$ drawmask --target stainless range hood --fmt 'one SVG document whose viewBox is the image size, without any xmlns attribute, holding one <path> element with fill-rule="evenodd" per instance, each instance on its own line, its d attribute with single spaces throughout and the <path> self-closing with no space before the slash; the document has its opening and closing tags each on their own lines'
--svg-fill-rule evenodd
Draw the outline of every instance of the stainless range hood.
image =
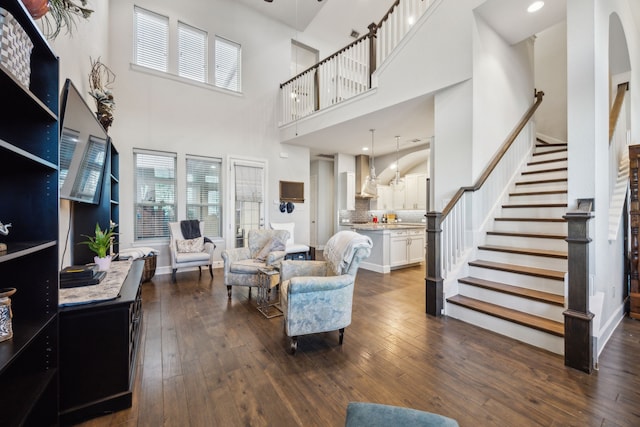
<svg viewBox="0 0 640 427">
<path fill-rule="evenodd" d="M 356 198 L 368 199 L 377 198 L 377 190 L 370 188 L 368 189 L 366 184 L 367 182 L 367 178 L 370 174 L 370 160 L 368 155 L 358 155 L 355 157 L 356 163 L 356 168 L 355 166 L 356 176 Z"/>
</svg>

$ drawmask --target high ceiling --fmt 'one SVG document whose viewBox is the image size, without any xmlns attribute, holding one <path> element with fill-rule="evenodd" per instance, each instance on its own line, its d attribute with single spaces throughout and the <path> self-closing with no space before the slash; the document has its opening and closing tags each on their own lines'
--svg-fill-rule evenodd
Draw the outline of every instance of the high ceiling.
<svg viewBox="0 0 640 427">
<path fill-rule="evenodd" d="M 370 128 L 375 128 L 375 150 L 377 156 L 393 152 L 396 147 L 394 136 L 401 134 L 401 150 L 416 144 L 425 144 L 433 134 L 433 99 L 422 97 L 329 128 L 288 141 L 293 144 L 310 147 L 312 156 L 337 153 L 362 154 L 362 147 L 371 145 Z M 322 0 L 274 0 L 270 3 L 262 0 L 234 0 L 240 2 L 315 38 L 322 37 L 327 40 L 328 45 L 335 44 L 329 51 L 334 51 L 352 41 L 348 35 L 352 28 L 364 34 L 369 23 L 379 21 L 391 5 L 394 0 Z M 526 9 L 533 0 L 478 0 L 476 12 L 506 40 L 510 43 L 517 43 L 565 19 L 566 13 L 566 0 L 547 0 L 544 9 L 534 14 L 527 14 Z M 636 5 L 634 13 L 640 13 L 640 6 Z"/>
</svg>

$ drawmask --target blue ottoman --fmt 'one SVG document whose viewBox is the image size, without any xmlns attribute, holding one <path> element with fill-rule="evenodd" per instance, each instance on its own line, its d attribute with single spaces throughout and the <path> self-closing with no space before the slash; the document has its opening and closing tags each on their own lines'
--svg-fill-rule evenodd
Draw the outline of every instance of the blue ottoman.
<svg viewBox="0 0 640 427">
<path fill-rule="evenodd" d="M 440 415 L 408 408 L 378 404 L 358 402 L 349 402 L 347 409 L 345 427 L 377 427 L 400 426 L 418 426 L 441 427 L 459 427 L 458 423 L 454 420 Z"/>
</svg>

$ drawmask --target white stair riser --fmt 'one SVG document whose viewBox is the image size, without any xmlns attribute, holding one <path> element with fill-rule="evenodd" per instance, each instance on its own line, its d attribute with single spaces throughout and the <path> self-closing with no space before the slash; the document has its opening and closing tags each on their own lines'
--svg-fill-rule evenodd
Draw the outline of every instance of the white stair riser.
<svg viewBox="0 0 640 427">
<path fill-rule="evenodd" d="M 534 203 L 532 204 L 543 203 L 567 203 L 567 193 L 550 194 L 528 195 L 521 195 L 514 193 L 508 197 L 508 204 L 527 204 Z"/>
<path fill-rule="evenodd" d="M 564 307 L 555 305 L 494 291 L 463 283 L 459 283 L 459 294 L 482 301 L 541 317 L 559 322 L 563 322 L 563 315 Z"/>
<path fill-rule="evenodd" d="M 499 216 L 505 218 L 561 218 L 568 212 L 568 207 L 502 207 Z"/>
<path fill-rule="evenodd" d="M 555 258 L 510 253 L 488 250 L 479 250 L 477 258 L 481 260 L 532 267 L 560 271 L 567 271 L 567 260 Z"/>
<path fill-rule="evenodd" d="M 568 249 L 568 243 L 563 239 L 536 238 L 515 236 L 493 235 L 486 234 L 485 244 L 489 245 L 502 246 L 531 249 L 541 249 L 566 252 Z"/>
<path fill-rule="evenodd" d="M 549 351 L 560 355 L 564 354 L 564 342 L 563 338 L 552 335 L 491 316 L 461 307 L 447 302 L 446 307 L 446 315 L 477 326 L 512 338 Z"/>
<path fill-rule="evenodd" d="M 567 184 L 566 180 L 561 182 L 550 182 L 530 184 L 524 184 L 514 185 L 510 192 L 521 192 L 544 191 L 563 190 L 567 190 Z"/>
<path fill-rule="evenodd" d="M 546 222 L 524 221 L 493 221 L 492 230 L 496 231 L 511 232 L 531 232 L 546 233 L 567 235 L 567 222 Z"/>
<path fill-rule="evenodd" d="M 532 171 L 545 170 L 555 168 L 564 168 L 568 167 L 568 161 L 563 159 L 567 158 L 565 157 L 556 161 L 545 163 L 539 163 L 527 164 L 525 167 L 525 171 Z"/>
<path fill-rule="evenodd" d="M 541 173 L 523 174 L 519 177 L 518 182 L 529 182 L 541 180 L 556 179 L 561 179 L 559 178 L 566 179 L 567 177 L 567 170 L 561 170 L 559 171 L 552 171 Z"/>
<path fill-rule="evenodd" d="M 536 290 L 560 295 L 564 295 L 564 282 L 562 281 L 509 272 L 478 267 L 473 266 L 469 266 L 469 276 L 482 279 L 494 281 Z"/>
<path fill-rule="evenodd" d="M 564 146 L 553 144 L 543 144 L 538 142 L 535 147 L 534 149 L 536 153 L 539 153 L 547 151 L 555 151 L 565 149 L 566 151 L 567 147 L 568 146 Z"/>
</svg>

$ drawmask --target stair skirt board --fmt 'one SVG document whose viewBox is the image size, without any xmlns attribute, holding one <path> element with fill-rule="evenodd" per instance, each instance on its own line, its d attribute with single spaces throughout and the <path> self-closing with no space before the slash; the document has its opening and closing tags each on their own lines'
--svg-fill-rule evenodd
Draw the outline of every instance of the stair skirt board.
<svg viewBox="0 0 640 427">
<path fill-rule="evenodd" d="M 542 348 L 556 354 L 564 355 L 564 339 L 560 337 L 528 327 L 489 315 L 454 304 L 445 302 L 445 312 L 448 316 L 477 326 L 511 338 L 539 348 Z"/>
<path fill-rule="evenodd" d="M 563 313 L 565 310 L 564 306 L 559 306 L 530 299 L 525 297 L 517 296 L 479 287 L 461 282 L 459 282 L 459 294 L 464 296 L 504 307 L 551 320 L 557 322 L 564 322 Z"/>
</svg>

